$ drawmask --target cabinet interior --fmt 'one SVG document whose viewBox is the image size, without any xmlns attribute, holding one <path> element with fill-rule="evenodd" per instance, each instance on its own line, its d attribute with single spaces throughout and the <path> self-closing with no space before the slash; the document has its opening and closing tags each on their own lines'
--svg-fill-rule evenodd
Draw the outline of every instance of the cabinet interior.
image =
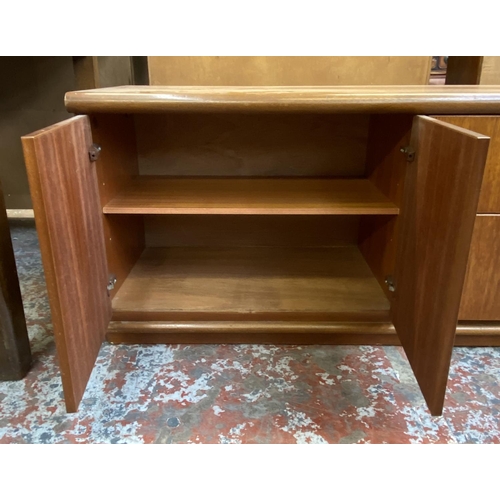
<svg viewBox="0 0 500 500">
<path fill-rule="evenodd" d="M 311 321 L 388 321 L 391 296 L 385 281 L 394 269 L 395 249 L 406 162 L 402 149 L 409 144 L 412 115 L 392 115 L 173 113 L 169 114 L 91 115 L 93 140 L 103 148 L 97 164 L 109 272 L 117 275 L 116 287 L 111 291 L 113 315 L 115 321 L 224 320 L 237 319 Z"/>
</svg>

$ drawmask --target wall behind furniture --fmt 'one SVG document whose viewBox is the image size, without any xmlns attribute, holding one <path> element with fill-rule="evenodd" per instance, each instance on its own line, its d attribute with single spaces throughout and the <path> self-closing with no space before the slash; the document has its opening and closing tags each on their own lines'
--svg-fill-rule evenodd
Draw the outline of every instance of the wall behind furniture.
<svg viewBox="0 0 500 500">
<path fill-rule="evenodd" d="M 65 110 L 63 98 L 65 92 L 75 88 L 72 57 L 0 57 L 0 70 L 2 77 L 0 84 L 0 180 L 3 186 L 6 205 L 7 209 L 27 209 L 32 208 L 20 138 L 23 135 L 73 116 Z"/>
<path fill-rule="evenodd" d="M 147 66 L 147 56 L 74 56 L 73 60 L 76 83 L 76 90 L 117 86 L 134 84 L 137 85 L 148 85 Z"/>
<path fill-rule="evenodd" d="M 21 136 L 74 116 L 67 112 L 64 105 L 64 96 L 67 91 L 139 83 L 147 83 L 146 57 L 110 56 L 75 56 L 73 57 L 0 57 L 0 71 L 3 77 L 0 83 L 0 181 L 3 185 L 7 209 L 24 210 L 32 207 L 21 145 Z"/>
</svg>

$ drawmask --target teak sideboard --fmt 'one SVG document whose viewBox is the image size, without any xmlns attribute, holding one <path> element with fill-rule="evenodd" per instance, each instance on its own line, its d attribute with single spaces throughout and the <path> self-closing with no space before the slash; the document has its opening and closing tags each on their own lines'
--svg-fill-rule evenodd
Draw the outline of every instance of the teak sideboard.
<svg viewBox="0 0 500 500">
<path fill-rule="evenodd" d="M 159 343 L 402 344 L 432 414 L 441 414 L 456 331 L 458 345 L 499 343 L 500 319 L 500 87 L 407 86 L 394 87 L 136 87 L 131 86 L 66 93 L 66 108 L 77 116 L 22 138 L 37 223 L 68 412 L 77 410 L 103 339 L 118 343 Z"/>
</svg>

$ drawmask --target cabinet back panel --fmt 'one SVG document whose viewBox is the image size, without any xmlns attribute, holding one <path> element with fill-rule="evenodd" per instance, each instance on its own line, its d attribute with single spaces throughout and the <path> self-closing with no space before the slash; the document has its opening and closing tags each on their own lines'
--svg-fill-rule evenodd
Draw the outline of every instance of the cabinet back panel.
<svg viewBox="0 0 500 500">
<path fill-rule="evenodd" d="M 188 247 L 197 246 L 216 247 L 247 246 L 251 247 L 262 246 L 297 247 L 325 247 L 356 244 L 358 234 L 359 216 L 271 216 L 249 215 L 242 216 L 224 215 L 171 215 L 167 216 L 144 216 L 146 247 Z"/>
<path fill-rule="evenodd" d="M 294 115 L 264 114 L 229 114 L 194 114 L 136 115 L 135 120 L 140 175 L 237 176 L 326 176 L 359 177 L 364 175 L 369 115 L 329 115 L 307 114 Z"/>
</svg>

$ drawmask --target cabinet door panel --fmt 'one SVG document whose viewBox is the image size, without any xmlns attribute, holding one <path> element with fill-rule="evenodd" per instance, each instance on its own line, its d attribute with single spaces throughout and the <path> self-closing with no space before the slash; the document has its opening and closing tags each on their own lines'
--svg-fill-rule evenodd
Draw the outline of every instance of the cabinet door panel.
<svg viewBox="0 0 500 500">
<path fill-rule="evenodd" d="M 101 213 L 95 167 L 90 161 L 88 151 L 92 143 L 89 118 L 85 116 L 78 116 L 21 138 L 28 174 L 49 297 L 67 410 L 71 412 L 77 410 L 106 331 L 111 315 L 111 305 L 107 291 L 108 278 Z"/>
<path fill-rule="evenodd" d="M 417 116 L 414 120 L 412 131 L 411 146 L 416 152 L 415 160 L 407 165 L 395 275 L 395 291 L 392 310 L 394 324 L 426 401 L 432 414 L 439 415 L 442 410 L 464 279 L 481 184 L 489 143 L 488 137 L 425 116 Z"/>
</svg>

